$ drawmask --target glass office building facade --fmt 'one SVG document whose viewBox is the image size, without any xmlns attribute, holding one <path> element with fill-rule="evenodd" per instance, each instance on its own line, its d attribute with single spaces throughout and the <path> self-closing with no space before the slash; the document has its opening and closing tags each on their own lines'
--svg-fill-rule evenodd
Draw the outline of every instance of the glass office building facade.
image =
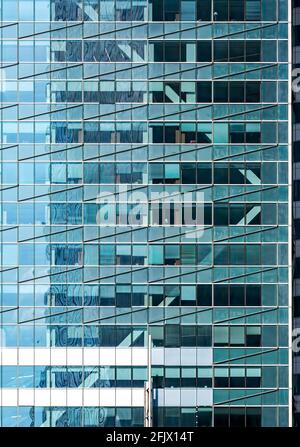
<svg viewBox="0 0 300 447">
<path fill-rule="evenodd" d="M 290 157 L 291 135 L 289 128 L 290 1 L 278 0 L 1 0 L 1 200 L 1 328 L 0 426 L 144 426 L 144 384 L 151 371 L 153 422 L 154 426 L 288 426 L 291 422 L 291 266 Z M 182 218 L 188 210 L 191 220 Z"/>
</svg>

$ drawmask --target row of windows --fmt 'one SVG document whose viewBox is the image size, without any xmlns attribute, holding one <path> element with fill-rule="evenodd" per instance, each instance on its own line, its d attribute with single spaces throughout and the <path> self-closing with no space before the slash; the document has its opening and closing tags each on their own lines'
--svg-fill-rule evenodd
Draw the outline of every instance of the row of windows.
<svg viewBox="0 0 300 447">
<path fill-rule="evenodd" d="M 82 62 L 193 62 L 274 62 L 278 61 L 282 62 L 286 61 L 286 57 L 287 41 L 263 40 L 216 40 L 212 42 L 211 40 L 206 40 L 194 42 L 180 41 L 156 41 L 147 45 L 146 41 L 138 40 L 132 41 L 126 41 L 104 40 L 83 42 L 79 40 L 77 41 L 54 41 L 51 46 L 51 56 L 52 62 Z M 4 60 L 11 61 L 17 58 L 17 47 L 15 47 L 15 57 L 13 57 L 14 51 L 13 45 L 10 45 L 11 49 L 11 53 Z M 29 51 L 20 57 L 22 62 L 35 60 Z M 45 62 L 49 60 L 45 51 Z"/>
<path fill-rule="evenodd" d="M 74 308 L 51 307 L 48 311 L 41 307 L 21 307 L 17 316 L 16 309 L 5 309 L 6 314 L 4 321 L 11 324 L 3 326 L 4 333 L 16 335 L 18 328 L 13 324 L 20 324 L 20 334 L 24 339 L 19 341 L 24 343 L 27 338 L 32 338 L 34 326 L 29 325 L 37 321 L 36 331 L 39 336 L 43 337 L 48 324 L 55 330 L 55 325 L 59 324 L 56 330 L 62 330 L 65 324 L 67 334 L 75 334 L 79 339 L 82 335 L 81 321 L 86 325 L 84 331 L 86 338 L 94 334 L 99 336 L 99 327 L 90 324 L 104 324 L 100 331 L 100 336 L 106 325 L 115 322 L 129 325 L 149 322 L 150 325 L 156 325 L 163 321 L 172 322 L 180 322 L 184 325 L 188 322 L 193 323 L 218 324 L 229 321 L 242 320 L 264 324 L 287 323 L 287 309 L 281 308 L 276 311 L 275 307 L 270 307 L 273 303 L 267 308 L 262 308 L 257 306 L 252 308 L 236 307 L 231 308 L 207 307 L 196 308 L 191 306 L 182 308 L 182 313 L 177 307 L 161 306 L 157 307 L 153 306 L 146 309 L 141 306 L 132 308 L 128 307 L 121 310 L 117 308 L 104 308 L 100 310 L 94 307 Z M 126 333 L 131 340 L 130 332 L 132 328 L 134 340 L 139 336 L 144 340 L 144 326 L 133 327 L 129 326 L 122 327 L 118 325 L 116 329 L 118 334 Z M 189 326 L 184 326 L 186 332 Z M 31 318 L 34 313 L 36 318 Z M 285 333 L 284 327 L 281 333 Z"/>
<path fill-rule="evenodd" d="M 275 163 L 223 163 L 220 162 L 216 163 L 149 163 L 148 168 L 148 179 L 149 183 L 157 184 L 162 183 L 170 184 L 174 183 L 179 184 L 246 184 L 277 183 L 284 170 L 287 170 L 287 164 L 276 165 Z M 89 165 L 85 165 L 87 173 L 88 179 L 84 178 L 84 183 L 89 183 L 89 179 L 92 173 Z M 99 163 L 99 175 L 96 176 L 101 179 L 101 167 L 103 171 L 105 167 Z M 113 164 L 107 164 L 104 166 L 115 170 Z M 97 169 L 95 165 L 93 175 L 97 174 Z M 110 173 L 107 169 L 106 174 Z M 277 176 L 277 167 L 279 171 Z M 285 178 L 284 183 L 288 180 Z"/>
<path fill-rule="evenodd" d="M 205 21 L 257 21 L 261 20 L 261 0 L 150 0 L 150 20 L 157 21 L 192 21 L 196 20 Z"/>
<path fill-rule="evenodd" d="M 286 42 L 267 40 L 217 40 L 213 41 L 198 41 L 197 43 L 187 42 L 166 41 L 149 44 L 149 54 L 148 61 L 161 62 L 229 62 L 276 62 L 278 57 L 282 63 L 285 59 L 285 52 Z M 279 54 L 277 56 L 277 45 Z"/>
<path fill-rule="evenodd" d="M 262 244 L 220 244 L 212 246 L 212 244 L 186 244 L 180 245 L 176 244 L 160 245 L 140 245 L 82 244 L 28 244 L 18 244 L 2 244 L 2 261 L 3 265 L 76 265 L 163 265 L 167 266 L 192 265 L 268 265 L 273 266 L 278 264 L 283 265 L 287 263 L 287 244 Z"/>
<path fill-rule="evenodd" d="M 144 424 L 144 411 L 143 407 L 54 407 L 40 407 L 36 406 L 32 407 L 21 406 L 15 407 L 2 407 L 0 409 L 0 423 L 2 427 L 78 427 L 82 426 L 87 427 L 118 427 L 122 426 L 127 427 L 142 427 Z"/>
<path fill-rule="evenodd" d="M 22 82 L 6 81 L 6 88 L 1 93 L 1 102 L 36 102 L 55 103 L 59 102 L 108 104 L 125 103 L 159 103 L 174 104 L 205 103 L 209 102 L 220 103 L 244 103 L 275 102 L 283 100 L 283 85 L 279 84 L 277 93 L 277 83 L 269 81 L 172 81 L 159 82 L 150 80 L 148 85 L 146 81 L 87 81 L 83 82 L 77 81 L 52 81 L 49 87 L 45 81 L 29 82 Z M 27 109 L 21 107 L 21 114 Z M 5 112 L 2 119 L 6 119 Z"/>
<path fill-rule="evenodd" d="M 277 346 L 277 343 L 287 345 L 288 339 L 287 328 L 272 326 L 216 326 L 213 328 L 210 326 L 195 326 L 191 325 L 187 326 L 174 324 L 170 324 L 163 327 L 153 326 L 149 328 L 153 341 L 154 346 L 174 347 L 187 346 L 201 347 L 206 346 L 224 347 L 228 346 L 235 347 L 241 346 L 248 347 L 271 346 Z"/>
<path fill-rule="evenodd" d="M 70 388 L 85 387 L 91 388 L 124 387 L 143 387 L 144 383 L 147 379 L 147 367 L 84 367 L 84 369 L 80 367 L 51 367 L 17 366 L 4 366 L 1 370 L 1 386 L 5 388 L 9 387 L 40 388 L 62 388 L 66 387 Z"/>
<path fill-rule="evenodd" d="M 142 427 L 144 423 L 144 407 L 36 407 L 30 407 L 21 406 L 17 407 L 0 407 L 1 427 L 14 427 L 18 426 L 29 427 L 49 426 L 54 427 L 116 427 L 120 426 L 129 427 Z M 288 407 L 274 407 L 268 405 L 263 407 L 252 407 L 241 406 L 225 407 L 217 406 L 213 408 L 207 407 L 154 407 L 154 426 L 165 427 L 259 427 L 288 426 Z"/>
<path fill-rule="evenodd" d="M 264 407 L 219 407 L 215 406 L 212 411 L 210 408 L 186 408 L 166 407 L 154 408 L 154 425 L 162 427 L 177 427 L 181 426 L 198 427 L 249 427 L 272 426 L 283 426 L 287 425 L 288 413 L 288 408 Z"/>
<path fill-rule="evenodd" d="M 182 83 L 169 81 L 164 83 L 158 82 L 149 84 L 150 98 L 150 102 L 157 103 L 194 103 L 192 102 L 203 103 L 211 102 L 218 103 L 241 103 L 246 102 L 248 103 L 264 101 L 276 101 L 276 85 L 273 83 L 263 83 L 256 81 L 250 81 L 246 82 L 240 81 L 229 82 L 217 81 L 219 82 L 206 81 L 193 83 L 187 82 Z M 269 87 L 272 87 L 273 99 L 270 93 Z"/>
<path fill-rule="evenodd" d="M 78 427 L 82 426 L 89 427 L 142 427 L 144 424 L 144 411 L 143 407 L 39 407 L 30 407 L 21 406 L 17 407 L 1 407 L 0 414 L 2 427 L 14 427 L 18 426 L 29 427 L 49 426 L 54 427 Z M 177 407 L 154 407 L 154 426 L 167 427 L 209 427 L 213 426 L 260 427 L 263 423 L 267 426 L 276 426 L 278 418 L 277 412 L 280 412 L 283 427 L 288 413 L 288 408 L 264 407 L 224 407 L 214 408 L 214 416 L 212 413 L 212 409 L 208 407 L 185 407 L 181 408 Z"/>
<path fill-rule="evenodd" d="M 51 62 L 132 62 L 136 63 L 147 62 L 260 62 L 286 62 L 287 41 L 263 40 L 214 40 L 202 40 L 196 42 L 188 41 L 157 41 L 153 43 L 140 40 L 131 41 L 103 40 L 84 42 L 80 40 L 70 41 L 52 41 L 50 51 Z M 39 53 L 35 59 L 33 45 L 28 44 L 19 47 L 10 40 L 5 48 L 1 59 L 6 62 L 18 61 L 23 62 L 49 62 L 49 52 L 46 45 L 37 46 Z"/>
<path fill-rule="evenodd" d="M 132 62 L 136 63 L 147 62 L 250 62 L 286 62 L 287 40 L 244 40 L 200 40 L 196 42 L 190 41 L 161 41 L 149 42 L 142 40 L 101 40 L 84 42 L 80 40 L 56 41 L 51 41 L 49 61 L 49 49 L 47 45 L 36 45 L 38 53 L 35 58 L 33 42 L 20 46 L 11 41 L 7 42 L 1 59 L 6 62 L 13 62 L 18 60 L 22 63 L 27 62 L 108 62 Z"/>
<path fill-rule="evenodd" d="M 1 136 L 6 143 L 41 143 L 45 142 L 52 143 L 104 143 L 119 144 L 138 143 L 145 144 L 149 143 L 204 144 L 218 143 L 222 144 L 265 143 L 285 143 L 287 139 L 287 131 L 288 127 L 286 122 L 239 122 L 235 123 L 187 122 L 156 122 L 149 124 L 143 121 L 123 122 L 105 122 L 88 122 L 83 125 L 79 122 L 58 122 L 52 123 L 44 122 L 34 123 L 30 122 L 19 124 L 15 122 L 3 122 Z"/>
<path fill-rule="evenodd" d="M 125 2 L 117 0 L 96 0 L 78 3 L 72 0 L 25 0 L 13 2 L 10 0 L 2 0 L 2 16 L 1 20 L 6 21 L 65 21 L 88 21 L 144 21 L 147 17 L 146 13 L 147 7 L 147 0 L 128 0 Z"/>
<path fill-rule="evenodd" d="M 248 245 L 241 245 L 237 244 L 231 245 L 226 244 L 214 245 L 212 254 L 212 246 L 208 244 L 194 245 L 186 244 L 188 245 L 153 245 L 149 246 L 149 264 L 156 265 L 192 265 L 196 264 L 205 265 L 209 265 L 213 262 L 216 265 L 275 265 L 283 260 L 277 259 L 277 247 L 283 255 L 285 249 L 276 245 L 258 245 L 254 244 Z M 108 247 L 105 252 L 108 254 L 110 249 Z M 100 249 L 100 259 L 101 257 L 101 247 Z M 118 247 L 116 255 L 118 257 Z"/>
<path fill-rule="evenodd" d="M 280 82 L 278 89 L 278 103 L 265 105 L 255 109 L 252 104 L 228 103 L 216 103 L 203 106 L 179 103 L 141 104 L 129 108 L 125 103 L 121 106 L 105 104 L 88 104 L 88 103 L 72 105 L 69 109 L 63 108 L 50 112 L 47 104 L 39 105 L 41 112 L 38 116 L 34 116 L 33 104 L 18 104 L 18 110 L 16 104 L 6 107 L 3 113 L 3 128 L 4 134 L 10 133 L 11 128 L 16 126 L 15 122 L 19 119 L 19 130 L 22 137 L 34 126 L 37 134 L 43 133 L 50 125 L 53 129 L 57 126 L 61 127 L 63 122 L 69 122 L 69 129 L 77 129 L 81 119 L 89 120 L 83 128 L 87 131 L 93 129 L 96 123 L 102 120 L 104 125 L 99 128 L 103 130 L 109 130 L 116 120 L 122 119 L 121 124 L 117 126 L 117 130 L 129 130 L 125 122 L 140 120 L 143 126 L 148 120 L 155 123 L 166 122 L 171 126 L 171 122 L 185 121 L 189 123 L 194 121 L 205 122 L 218 120 L 236 122 L 243 122 L 249 118 L 249 122 L 266 121 L 287 121 L 287 106 L 281 103 L 287 101 L 287 82 Z M 19 102 L 17 92 L 6 90 L 5 94 L 10 96 L 9 102 Z M 269 83 L 268 87 L 274 89 L 275 96 L 277 89 L 275 83 Z M 268 92 L 269 98 L 274 103 L 274 95 Z M 40 137 L 36 139 L 36 144 L 42 145 Z M 26 92 L 30 96 L 34 92 Z M 132 126 L 136 130 L 140 126 Z M 193 82 L 187 84 L 193 86 Z M 156 82 L 156 86 L 161 84 Z M 24 122 L 25 118 L 29 121 Z"/>
<path fill-rule="evenodd" d="M 284 285 L 277 286 L 270 284 L 235 284 L 230 285 L 218 284 L 213 285 L 208 284 L 188 285 L 139 285 L 124 284 L 115 286 L 107 284 L 103 286 L 93 285 L 52 285 L 48 287 L 40 285 L 36 287 L 22 284 L 18 287 L 13 285 L 2 286 L 1 301 L 2 306 L 58 306 L 114 306 L 118 307 L 153 306 L 223 306 L 255 306 L 284 305 L 287 292 Z"/>
<path fill-rule="evenodd" d="M 152 326 L 149 328 L 152 338 L 154 347 L 207 347 L 216 346 L 225 347 L 227 346 L 240 347 L 278 346 L 277 334 L 280 333 L 280 344 L 287 343 L 287 328 L 274 326 L 214 326 L 214 335 L 212 338 L 212 326 L 206 325 L 201 326 L 169 324 L 165 326 Z M 134 329 L 129 326 L 125 327 L 105 326 L 107 327 L 88 326 L 84 326 L 85 337 L 84 338 L 84 346 L 137 346 L 144 346 L 144 333 L 142 329 Z M 51 329 L 55 335 L 55 346 L 81 346 L 81 328 L 59 327 Z M 126 345 L 123 344 L 126 338 Z"/>
<path fill-rule="evenodd" d="M 32 224 L 45 225 L 80 225 L 84 224 L 91 225 L 102 225 L 104 231 L 106 225 L 114 224 L 141 226 L 141 231 L 146 222 L 161 226 L 166 225 L 165 229 L 171 229 L 167 226 L 180 225 L 209 225 L 220 226 L 237 225 L 241 226 L 248 225 L 275 225 L 279 222 L 282 225 L 286 224 L 285 206 L 278 206 L 274 203 L 253 203 L 245 204 L 241 203 L 229 204 L 218 203 L 212 204 L 179 204 L 169 203 L 169 207 L 162 208 L 162 204 L 153 204 L 149 207 L 135 204 L 129 205 L 112 203 L 108 205 L 72 203 L 67 204 L 63 203 L 45 204 L 21 204 L 11 203 L 2 205 L 3 214 L 1 221 L 3 225 L 17 224 L 28 225 Z M 84 237 L 81 229 L 73 229 L 72 242 L 81 242 Z M 97 236 L 86 237 L 84 241 L 97 240 Z M 20 240 L 30 239 L 24 228 L 24 235 Z M 52 243 L 57 241 L 55 236 L 52 231 Z M 159 232 L 162 228 L 156 230 L 158 237 L 163 235 Z M 66 238 L 62 239 L 61 234 L 59 240 L 66 242 Z M 177 237 L 173 233 L 165 236 Z M 183 237 L 178 236 L 179 240 L 185 241 Z M 152 230 L 153 236 L 155 236 L 155 230 Z M 267 241 L 274 242 L 273 238 Z"/>
<path fill-rule="evenodd" d="M 77 388 L 82 386 L 90 388 L 139 387 L 144 387 L 144 383 L 147 379 L 147 368 L 134 366 L 84 367 L 71 366 L 67 367 L 19 366 L 3 366 L 1 370 L 1 386 L 5 388 L 35 388 L 65 388 Z M 175 388 L 179 387 L 186 388 L 235 388 L 287 387 L 286 373 L 288 368 L 284 367 L 265 366 L 261 368 L 257 367 L 217 367 L 213 368 L 208 366 L 196 367 L 185 365 L 187 366 L 152 366 L 153 388 Z"/>
<path fill-rule="evenodd" d="M 180 367 L 162 367 L 152 366 L 153 385 L 155 388 L 176 387 L 209 388 L 213 387 L 218 388 L 253 388 L 266 387 L 287 386 L 287 381 L 286 376 L 287 368 L 283 367 L 274 367 L 265 367 L 261 368 L 253 367 L 248 368 L 240 367 L 216 367 L 213 369 L 209 367 L 201 367 L 197 368 L 188 366 Z"/>
<path fill-rule="evenodd" d="M 34 10 L 32 0 L 23 1 L 10 7 L 10 1 L 3 0 L 3 20 L 34 20 L 73 21 L 143 21 L 147 20 L 154 21 L 193 21 L 197 20 L 204 21 L 251 21 L 284 19 L 286 18 L 282 10 L 277 16 L 277 0 L 153 0 L 149 0 L 149 7 L 147 0 L 131 0 L 124 2 L 117 0 L 92 0 L 88 4 L 82 3 L 78 4 L 69 0 L 35 0 L 36 6 Z"/>
<path fill-rule="evenodd" d="M 249 143 L 261 143 L 274 142 L 277 138 L 277 133 L 276 126 L 271 123 L 260 123 L 251 122 L 247 123 L 237 123 L 233 124 L 221 123 L 205 123 L 201 124 L 187 123 L 175 124 L 177 123 L 154 124 L 149 126 L 148 132 L 149 142 L 156 143 L 196 143 L 205 144 L 214 142 L 217 143 L 228 143 L 232 144 Z M 107 138 L 109 133 L 110 135 L 106 142 L 112 141 L 117 135 L 107 132 L 107 136 L 101 131 L 96 135 L 89 132 L 85 130 L 84 141 L 87 142 L 95 137 L 101 140 Z M 121 142 L 130 136 L 120 132 L 120 137 L 117 136 L 117 141 Z M 131 134 L 132 141 L 136 136 L 142 143 L 142 138 L 137 134 L 135 135 Z M 215 133 L 212 134 L 213 128 Z M 57 132 L 56 136 L 59 136 Z"/>
<path fill-rule="evenodd" d="M 17 269 L 17 264 L 10 264 L 14 267 L 5 270 L 3 277 L 3 284 L 10 284 L 15 282 L 19 272 L 20 282 L 34 282 L 37 278 L 46 283 L 50 278 L 60 283 L 65 282 L 73 284 L 82 282 L 97 284 L 106 282 L 111 283 L 117 278 L 118 281 L 134 282 L 134 284 L 147 283 L 150 277 L 152 282 L 160 282 L 165 283 L 170 280 L 175 281 L 179 284 L 183 284 L 189 281 L 194 282 L 204 282 L 211 281 L 216 277 L 220 282 L 246 277 L 249 282 L 255 282 L 259 281 L 271 283 L 286 283 L 288 280 L 288 270 L 287 265 L 271 266 L 263 269 L 253 268 L 244 265 L 240 266 L 206 266 L 208 268 L 186 269 L 187 266 L 142 266 L 132 269 L 130 268 L 122 269 L 115 266 L 106 267 L 94 266 L 76 266 L 70 269 L 63 269 L 52 266 L 50 270 L 48 265 L 37 265 L 34 272 L 29 267 L 24 267 Z M 66 315 L 61 319 L 66 321 Z"/>
<path fill-rule="evenodd" d="M 254 364 L 260 363 L 275 364 L 280 363 L 284 364 L 288 362 L 286 347 L 288 343 L 288 327 L 284 325 L 278 325 L 276 320 L 276 325 L 250 326 L 214 326 L 214 333 L 211 325 L 188 325 L 170 324 L 163 326 L 151 325 L 149 329 L 154 347 L 176 348 L 185 347 L 195 348 L 212 347 L 220 347 L 220 350 L 214 351 L 216 361 L 220 360 L 225 361 L 239 356 L 243 358 L 243 363 Z M 35 326 L 24 325 L 2 325 L 2 335 L 7 347 L 34 347 L 49 346 L 49 339 L 51 339 L 51 346 L 64 347 L 147 347 L 146 326 L 113 326 L 109 325 L 95 326 L 79 324 L 75 326 L 65 322 L 60 326 L 51 322 L 50 318 L 47 318 L 47 325 L 36 324 Z M 247 349 L 253 347 L 272 347 L 277 348 L 271 352 L 265 352 L 262 357 L 261 350 L 249 351 L 254 357 L 244 359 Z M 170 354 L 173 362 L 177 364 L 180 350 Z M 81 317 L 80 313 L 72 311 L 73 315 Z M 266 321 L 271 313 L 264 313 Z M 162 322 L 163 318 L 157 318 L 156 322 Z M 278 349 L 278 345 L 284 347 L 284 349 Z M 272 315 L 277 317 L 275 310 Z M 95 321 L 95 313 L 92 320 Z M 175 319 L 174 314 L 171 318 Z M 227 346 L 230 350 L 225 349 Z"/>
<path fill-rule="evenodd" d="M 19 162 L 19 164 L 3 162 L 2 183 L 12 183 L 17 182 L 21 185 L 32 184 L 84 184 L 128 184 L 132 183 L 143 184 L 234 184 L 242 185 L 247 184 L 275 184 L 287 182 L 287 163 L 265 162 L 260 163 L 254 162 L 243 163 L 239 162 L 226 163 L 222 162 L 212 162 L 150 163 L 137 162 L 133 163 L 113 163 L 109 162 L 101 163 L 43 163 Z"/>
<path fill-rule="evenodd" d="M 207 65 L 191 64 L 187 67 L 183 64 L 175 63 L 165 64 L 149 63 L 146 68 L 130 68 L 134 72 L 130 75 L 129 68 L 123 69 L 121 64 L 116 64 L 116 72 L 111 72 L 112 67 L 103 64 L 107 69 L 97 76 L 96 65 L 84 64 L 84 72 L 78 68 L 73 68 L 68 80 L 67 72 L 63 71 L 58 79 L 44 80 L 41 72 L 38 80 L 33 80 L 28 76 L 23 80 L 15 79 L 13 72 L 6 73 L 5 88 L 1 92 L 1 99 L 6 102 L 50 102 L 61 101 L 61 97 L 72 102 L 81 102 L 83 96 L 85 102 L 99 101 L 104 104 L 119 102 L 146 102 L 147 96 L 147 91 L 154 92 L 161 89 L 163 82 L 167 86 L 176 86 L 182 79 L 181 92 L 191 102 L 197 101 L 189 99 L 195 96 L 196 86 L 200 87 L 205 82 L 214 77 L 216 89 L 219 83 L 229 79 L 233 88 L 243 80 L 247 80 L 249 87 L 264 80 L 263 94 L 265 102 L 272 100 L 272 94 L 268 100 L 267 86 L 276 85 L 276 83 L 287 79 L 286 65 L 274 65 L 263 68 L 258 66 L 252 72 L 253 64 L 241 64 L 238 80 L 232 79 L 230 73 L 238 68 L 233 64 L 223 64 Z M 23 70 L 27 70 L 27 75 L 32 66 L 28 64 L 23 64 Z M 36 71 L 42 70 L 44 64 L 36 65 Z M 95 72 L 95 76 L 90 80 L 87 74 Z M 168 77 L 166 81 L 161 80 L 164 76 Z M 102 80 L 103 75 L 108 80 Z M 134 82 L 131 78 L 137 78 Z M 87 106 L 87 110 L 92 108 Z M 101 81 L 97 80 L 100 76 Z"/>
<path fill-rule="evenodd" d="M 149 102 L 158 103 L 205 103 L 209 102 L 220 103 L 240 103 L 277 102 L 277 85 L 273 82 L 266 82 L 252 81 L 244 82 L 240 81 L 226 82 L 218 81 L 181 82 L 170 81 L 168 82 L 154 82 L 149 85 Z M 52 99 L 56 102 L 90 102 L 103 104 L 130 103 L 146 103 L 147 91 L 144 86 L 140 86 L 144 89 L 138 91 L 134 85 L 128 85 L 129 89 L 118 90 L 86 91 L 72 91 L 70 85 L 70 90 L 53 91 Z M 29 98 L 33 101 L 33 94 L 29 94 Z M 5 92 L 3 95 L 5 102 L 7 94 Z"/>
<path fill-rule="evenodd" d="M 10 40 L 2 40 L 6 43 L 2 47 L 2 60 L 8 62 L 19 61 L 22 65 L 22 70 L 26 69 L 23 63 L 33 62 L 37 64 L 56 62 L 138 62 L 144 61 L 153 62 L 175 62 L 201 62 L 204 56 L 212 56 L 210 50 L 214 50 L 214 61 L 223 62 L 228 59 L 229 62 L 252 62 L 271 57 L 277 60 L 277 44 L 280 63 L 286 60 L 284 54 L 287 47 L 286 35 L 278 39 L 278 43 L 274 38 L 278 37 L 278 29 L 274 29 L 266 35 L 255 34 L 254 37 L 259 40 L 244 39 L 250 43 L 243 49 L 242 31 L 240 27 L 236 28 L 238 32 L 226 34 L 225 28 L 220 26 L 214 30 L 217 35 L 221 30 L 224 40 L 215 39 L 212 44 L 211 36 L 212 30 L 208 31 L 195 41 L 195 35 L 187 41 L 187 33 L 181 40 L 176 32 L 157 35 L 155 41 L 145 39 L 144 34 L 149 30 L 145 27 L 140 35 L 144 40 L 122 40 L 111 38 L 109 40 L 101 39 L 101 32 L 99 32 L 100 39 L 84 41 L 88 34 L 82 40 L 71 38 L 63 40 L 64 35 L 58 36 L 61 40 L 56 40 L 54 34 L 49 42 L 49 35 L 41 33 L 41 40 L 25 39 L 19 42 L 9 35 Z M 238 42 L 242 47 L 238 53 L 236 42 Z M 266 55 L 266 49 L 271 50 L 271 54 Z M 168 50 L 172 53 L 167 54 Z M 227 49 L 224 44 L 228 45 Z M 128 39 L 128 36 L 123 36 Z"/>
</svg>

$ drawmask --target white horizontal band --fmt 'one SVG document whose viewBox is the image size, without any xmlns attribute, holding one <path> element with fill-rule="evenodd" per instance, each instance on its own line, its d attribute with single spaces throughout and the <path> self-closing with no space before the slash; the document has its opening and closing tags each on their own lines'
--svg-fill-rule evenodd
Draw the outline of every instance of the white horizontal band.
<svg viewBox="0 0 300 447">
<path fill-rule="evenodd" d="M 69 407 L 144 407 L 144 388 L 68 388 L 54 389 L 45 388 L 41 389 L 37 388 L 2 388 L 0 394 L 0 406 L 24 406 Z M 193 406 L 197 405 L 206 406 L 211 406 L 213 402 L 213 392 L 211 388 L 196 389 L 192 388 L 187 389 L 181 388 L 168 388 L 166 389 L 156 389 L 153 396 L 159 406 Z"/>
<path fill-rule="evenodd" d="M 120 389 L 116 388 L 81 388 L 45 389 L 31 388 L 2 388 L 0 394 L 0 406 L 39 406 L 78 407 L 142 407 L 144 404 L 144 388 L 124 388 Z"/>
<path fill-rule="evenodd" d="M 52 365 L 56 366 L 71 365 L 81 366 L 82 365 L 96 366 L 101 365 L 107 366 L 122 365 L 126 365 L 147 366 L 147 348 L 72 348 L 68 348 L 1 348 L 0 363 L 1 366 L 10 365 L 32 365 L 41 366 Z"/>
<path fill-rule="evenodd" d="M 70 347 L 66 348 L 52 348 L 1 348 L 0 353 L 0 366 L 17 365 L 24 366 L 28 365 L 45 366 L 51 365 L 56 366 L 72 365 L 75 366 L 111 366 L 118 365 L 147 366 L 147 348 L 138 347 L 130 348 L 115 347 L 109 348 L 104 347 L 98 348 L 74 348 Z M 213 361 L 213 352 L 212 348 L 152 348 L 152 365 L 166 365 L 170 366 L 175 365 L 212 365 Z"/>
</svg>

